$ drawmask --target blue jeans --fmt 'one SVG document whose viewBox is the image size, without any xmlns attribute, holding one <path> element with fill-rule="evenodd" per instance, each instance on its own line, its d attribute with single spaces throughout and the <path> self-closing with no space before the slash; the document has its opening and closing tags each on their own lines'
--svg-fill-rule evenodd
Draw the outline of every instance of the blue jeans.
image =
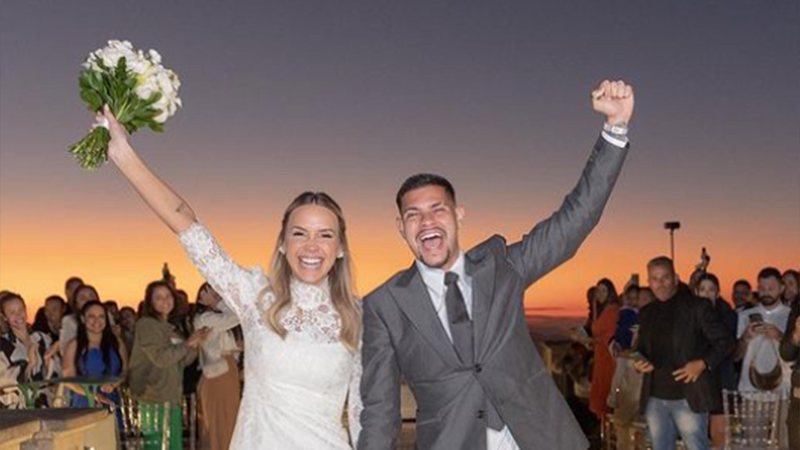
<svg viewBox="0 0 800 450">
<path fill-rule="evenodd" d="M 674 450 L 677 438 L 679 434 L 687 450 L 709 450 L 708 429 L 708 413 L 696 413 L 691 410 L 688 403 L 685 399 L 679 400 L 666 400 L 650 397 L 646 407 L 645 416 L 649 430 L 653 450 Z"/>
</svg>

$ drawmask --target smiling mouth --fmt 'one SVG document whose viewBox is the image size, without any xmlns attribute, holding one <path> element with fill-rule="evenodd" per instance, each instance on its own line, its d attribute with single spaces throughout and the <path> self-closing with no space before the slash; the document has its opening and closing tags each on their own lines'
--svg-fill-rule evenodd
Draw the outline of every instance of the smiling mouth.
<svg viewBox="0 0 800 450">
<path fill-rule="evenodd" d="M 300 266 L 309 269 L 317 269 L 321 267 L 323 259 L 316 257 L 299 257 Z"/>
<path fill-rule="evenodd" d="M 418 236 L 418 241 L 422 244 L 423 249 L 427 250 L 431 250 L 436 248 L 440 246 L 443 242 L 444 237 L 444 233 L 439 230 L 430 230 L 422 232 Z"/>
</svg>

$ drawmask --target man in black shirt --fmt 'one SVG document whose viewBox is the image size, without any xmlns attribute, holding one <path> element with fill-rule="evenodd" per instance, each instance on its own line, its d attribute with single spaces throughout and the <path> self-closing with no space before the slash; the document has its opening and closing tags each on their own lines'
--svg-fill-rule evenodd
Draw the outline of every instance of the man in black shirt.
<svg viewBox="0 0 800 450">
<path fill-rule="evenodd" d="M 688 450 L 708 449 L 708 411 L 721 408 L 721 395 L 720 388 L 712 372 L 734 348 L 735 342 L 718 319 L 710 303 L 696 299 L 686 286 L 678 282 L 672 261 L 666 257 L 659 257 L 650 261 L 647 266 L 649 285 L 657 300 L 640 311 L 638 353 L 634 367 L 645 374 L 642 389 L 640 406 L 646 418 L 654 450 L 674 449 L 677 436 L 681 437 Z"/>
</svg>

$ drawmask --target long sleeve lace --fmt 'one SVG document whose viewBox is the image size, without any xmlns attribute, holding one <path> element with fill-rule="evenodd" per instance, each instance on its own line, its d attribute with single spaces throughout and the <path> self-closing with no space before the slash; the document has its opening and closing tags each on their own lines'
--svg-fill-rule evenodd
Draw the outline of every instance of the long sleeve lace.
<svg viewBox="0 0 800 450">
<path fill-rule="evenodd" d="M 363 407 L 360 394 L 360 385 L 362 373 L 361 354 L 360 345 L 354 359 L 354 365 L 349 385 L 348 398 L 348 423 L 350 436 L 353 448 L 357 448 L 358 440 L 361 430 L 360 418 Z"/>
<path fill-rule="evenodd" d="M 243 310 L 253 305 L 260 290 L 269 283 L 260 268 L 245 269 L 236 264 L 218 243 L 209 230 L 197 221 L 179 235 L 179 239 L 190 259 L 203 276 L 221 296 L 229 308 L 239 317 L 243 317 Z"/>
</svg>

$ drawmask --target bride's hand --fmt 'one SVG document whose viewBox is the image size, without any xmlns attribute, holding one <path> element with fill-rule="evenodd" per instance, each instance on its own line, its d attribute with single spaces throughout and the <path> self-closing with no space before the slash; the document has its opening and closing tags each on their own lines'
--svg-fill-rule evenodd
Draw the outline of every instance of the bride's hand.
<svg viewBox="0 0 800 450">
<path fill-rule="evenodd" d="M 108 105 L 104 105 L 102 114 L 98 114 L 98 119 L 105 119 L 107 122 L 107 126 L 111 138 L 108 147 L 108 153 L 109 159 L 116 162 L 116 158 L 127 151 L 132 151 L 132 150 L 129 144 L 129 136 L 127 131 L 117 120 L 111 111 Z"/>
</svg>

